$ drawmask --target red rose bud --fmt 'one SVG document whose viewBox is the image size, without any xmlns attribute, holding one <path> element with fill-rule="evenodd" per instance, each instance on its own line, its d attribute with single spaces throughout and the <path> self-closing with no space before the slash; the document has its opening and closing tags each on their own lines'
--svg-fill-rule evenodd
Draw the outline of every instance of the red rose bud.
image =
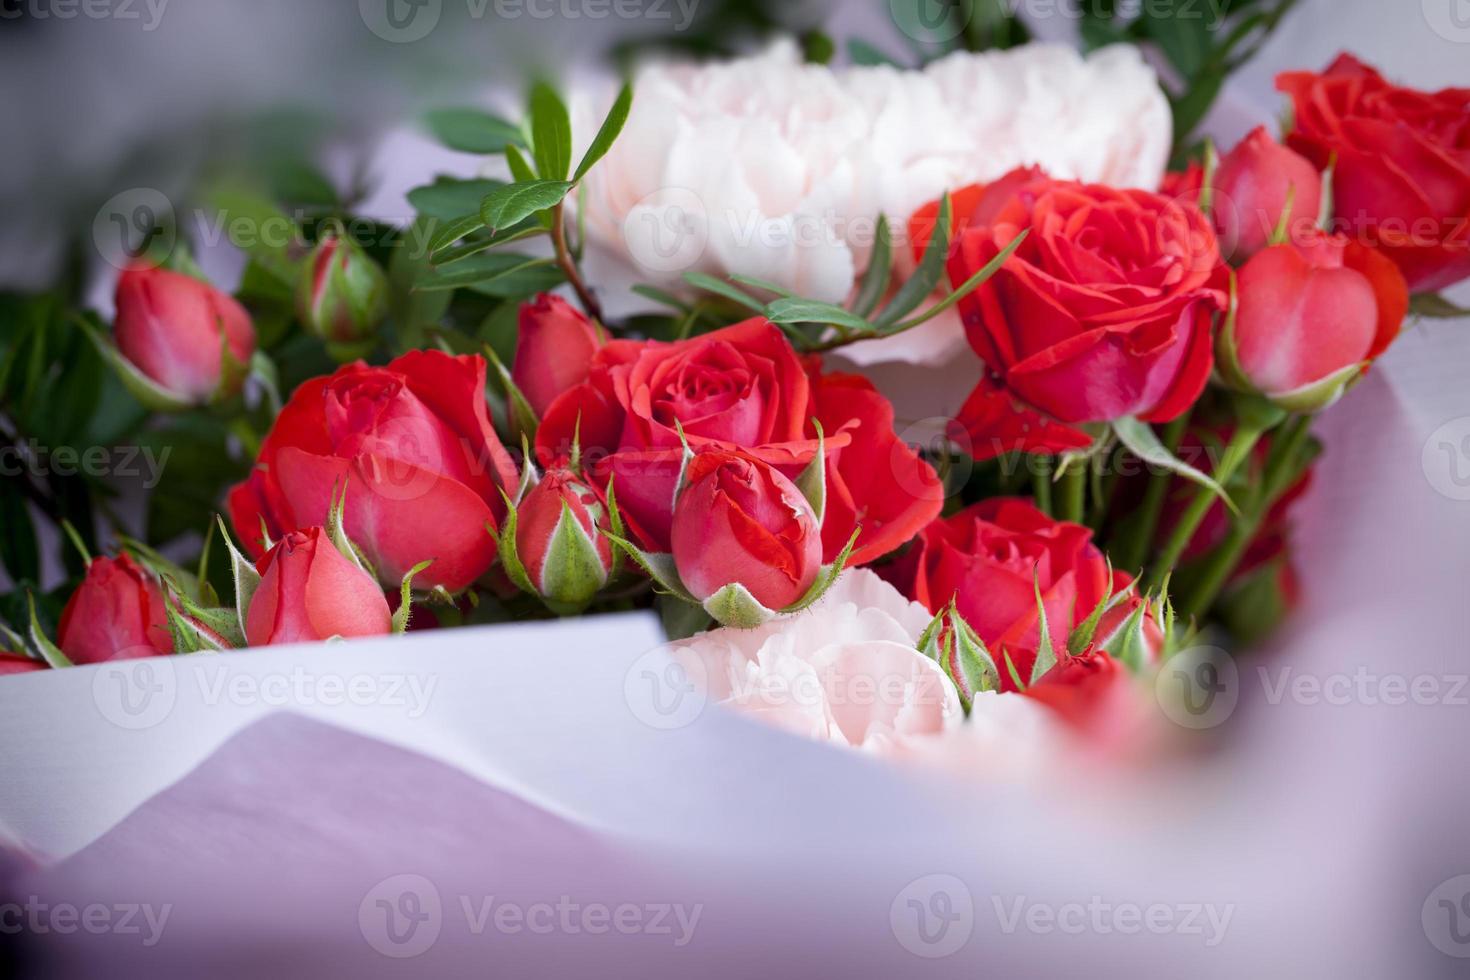
<svg viewBox="0 0 1470 980">
<path fill-rule="evenodd" d="M 730 586 L 739 586 L 766 610 L 781 610 L 798 602 L 815 582 L 823 561 L 819 521 L 810 503 L 790 480 L 770 466 L 752 458 L 712 449 L 691 458 L 686 473 L 686 486 L 675 503 L 671 533 L 673 559 L 684 586 L 701 603 Z"/>
<path fill-rule="evenodd" d="M 1289 145 L 1324 170 L 1335 159 L 1334 186 L 1335 210 L 1340 229 L 1384 252 L 1399 266 L 1414 293 L 1443 289 L 1470 276 L 1470 163 L 1465 152 L 1470 143 L 1470 88 L 1451 88 L 1432 93 L 1394 86 L 1371 67 L 1343 54 L 1325 73 L 1295 72 L 1279 75 L 1276 87 L 1291 98 L 1294 110 Z"/>
<path fill-rule="evenodd" d="M 317 641 L 335 637 L 386 635 L 391 631 L 392 617 L 385 595 L 371 576 L 337 550 L 321 527 L 287 533 L 256 566 L 261 577 L 248 607 L 245 626 L 247 640 L 251 646 Z"/>
<path fill-rule="evenodd" d="M 548 407 L 563 392 L 587 380 L 594 356 L 605 342 L 598 328 L 581 312 L 559 297 L 543 293 L 520 306 L 518 342 L 512 367 L 512 378 L 538 416 L 544 416 Z"/>
<path fill-rule="evenodd" d="M 1315 411 L 1335 400 L 1367 363 L 1382 353 L 1396 336 L 1408 309 L 1408 289 L 1400 272 L 1384 257 L 1339 235 L 1313 234 L 1269 248 L 1254 257 L 1239 271 L 1237 309 L 1219 336 L 1222 374 L 1236 387 L 1255 392 L 1292 411 Z"/>
<path fill-rule="evenodd" d="M 179 401 L 201 404 L 237 393 L 244 382 L 245 367 L 255 351 L 256 339 L 250 316 L 231 296 L 188 275 L 164 269 L 133 266 L 122 273 L 116 290 L 115 343 L 121 356 L 166 393 Z"/>
<path fill-rule="evenodd" d="M 43 661 L 19 654 L 7 653 L 0 653 L 0 675 L 15 674 L 47 669 L 48 665 Z"/>
<path fill-rule="evenodd" d="M 74 664 L 89 664 L 121 659 L 130 659 L 172 653 L 173 645 L 161 589 L 152 576 L 124 553 L 114 558 L 99 557 L 90 562 L 84 580 L 70 598 L 62 613 L 57 634 L 57 646 Z"/>
<path fill-rule="evenodd" d="M 381 268 L 351 239 L 328 233 L 318 243 L 303 271 L 296 295 L 298 317 L 314 335 L 331 344 L 348 344 L 368 338 L 387 313 L 387 279 Z"/>
<path fill-rule="evenodd" d="M 575 612 L 584 607 L 606 583 L 613 562 L 609 540 L 598 531 L 606 523 L 607 507 L 600 493 L 568 469 L 556 469 L 546 473 L 517 506 L 516 540 L 517 555 L 535 591 L 553 610 Z"/>
<path fill-rule="evenodd" d="M 1309 232 L 1319 221 L 1323 189 L 1321 173 L 1310 161 L 1272 139 L 1264 127 L 1258 127 L 1222 159 L 1213 181 L 1212 213 L 1223 253 L 1238 262 L 1246 260 L 1268 245 L 1285 217 L 1287 237 Z"/>
</svg>

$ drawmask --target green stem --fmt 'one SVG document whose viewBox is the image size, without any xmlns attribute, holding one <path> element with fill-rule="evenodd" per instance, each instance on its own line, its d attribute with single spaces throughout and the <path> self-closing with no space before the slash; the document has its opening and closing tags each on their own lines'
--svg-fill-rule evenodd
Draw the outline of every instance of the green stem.
<svg viewBox="0 0 1470 980">
<path fill-rule="evenodd" d="M 1140 524 L 1118 552 L 1118 567 L 1136 572 L 1142 568 L 1152 546 L 1160 517 L 1173 477 L 1167 469 L 1151 473 L 1140 510 Z M 1161 441 L 1167 451 L 1175 456 L 1189 423 L 1193 411 L 1187 411 L 1166 425 L 1162 432 Z"/>
<path fill-rule="evenodd" d="M 1036 506 L 1050 516 L 1053 515 L 1052 498 L 1052 466 L 1049 458 L 1041 456 L 1032 456 L 1029 463 L 1033 469 L 1033 489 Z"/>
<path fill-rule="evenodd" d="M 1181 557 L 1216 499 L 1216 493 L 1208 487 L 1199 487 L 1185 512 L 1173 530 L 1164 549 L 1156 561 L 1151 564 L 1146 591 L 1155 591 L 1173 573 Z M 1250 454 L 1262 433 L 1262 429 L 1241 424 L 1236 429 L 1212 475 L 1221 488 L 1227 486 L 1234 473 Z"/>
<path fill-rule="evenodd" d="M 1060 476 L 1060 508 L 1059 515 L 1062 520 L 1080 524 L 1084 519 L 1087 473 L 1087 462 L 1077 461 Z"/>
<path fill-rule="evenodd" d="M 1297 416 L 1283 426 L 1272 448 L 1260 490 L 1251 503 L 1251 508 L 1236 521 L 1225 541 L 1208 558 L 1201 576 L 1179 606 L 1182 615 L 1201 617 L 1213 606 L 1219 595 L 1239 566 L 1270 510 L 1287 491 L 1300 473 L 1301 452 L 1310 430 L 1311 416 Z"/>
</svg>

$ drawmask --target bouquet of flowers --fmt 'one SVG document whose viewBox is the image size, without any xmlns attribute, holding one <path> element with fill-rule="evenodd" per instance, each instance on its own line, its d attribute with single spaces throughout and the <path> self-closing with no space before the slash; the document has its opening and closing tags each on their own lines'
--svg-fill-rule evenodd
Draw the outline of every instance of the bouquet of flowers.
<svg viewBox="0 0 1470 980">
<path fill-rule="evenodd" d="M 1311 426 L 1387 352 L 1408 318 L 1462 315 L 1439 292 L 1470 276 L 1470 90 L 1413 91 L 1351 57 L 1276 80 L 1290 107 L 1280 136 L 1261 127 L 1223 153 L 1193 134 L 1221 81 L 1291 4 L 1184 52 L 1149 20 L 1092 22 L 1091 53 L 1045 44 L 947 52 L 914 69 L 887 63 L 866 47 L 843 69 L 820 34 L 717 63 L 644 62 L 621 87 L 532 85 L 520 119 L 459 107 L 430 113 L 426 128 L 448 147 L 486 158 L 480 176 L 441 176 L 408 193 L 415 219 L 397 226 L 366 218 L 324 178 L 217 182 L 198 190 L 246 262 L 233 296 L 200 271 L 188 230 L 122 196 L 114 312 L 106 318 L 57 292 L 4 299 L 10 328 L 0 347 L 0 423 L 18 461 L 54 446 L 130 447 L 176 462 L 142 495 L 82 468 L 26 468 L 4 490 L 3 673 L 650 607 L 660 614 L 675 658 L 710 698 L 795 732 L 892 757 L 992 765 L 1018 756 L 975 748 L 1003 740 L 1032 750 L 1079 731 L 1107 747 L 1145 743 L 1154 675 L 1174 656 L 1193 656 L 1201 629 L 1251 644 L 1286 616 L 1313 570 L 1292 565 L 1290 518 L 1321 450 Z M 42 590 L 40 549 L 50 527 L 66 537 L 66 583 Z M 925 392 L 886 387 L 873 367 L 898 361 L 923 369 Z M 1133 40 L 1162 50 L 1178 78 L 1167 92 Z M 906 415 L 917 394 L 952 406 L 936 426 Z"/>
</svg>

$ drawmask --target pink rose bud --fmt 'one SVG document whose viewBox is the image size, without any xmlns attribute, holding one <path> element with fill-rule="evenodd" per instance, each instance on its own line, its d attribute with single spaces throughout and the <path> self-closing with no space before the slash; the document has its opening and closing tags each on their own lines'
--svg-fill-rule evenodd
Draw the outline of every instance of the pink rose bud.
<svg viewBox="0 0 1470 980">
<path fill-rule="evenodd" d="M 0 652 L 0 675 L 22 673 L 46 669 L 48 665 L 44 662 L 24 655 L 5 652 Z"/>
<path fill-rule="evenodd" d="M 598 528 L 606 525 L 607 508 L 600 492 L 567 469 L 554 469 L 545 474 L 538 484 L 529 491 L 517 508 L 516 544 L 518 555 L 534 588 L 553 610 L 576 611 L 585 606 L 606 583 L 613 562 L 610 543 Z"/>
<path fill-rule="evenodd" d="M 1258 127 L 1222 159 L 1213 181 L 1213 215 L 1220 239 L 1222 253 L 1238 262 L 1246 260 L 1267 246 L 1286 212 L 1288 196 L 1292 202 L 1287 225 L 1288 237 L 1293 237 L 1314 227 L 1319 221 L 1323 187 L 1321 174 L 1307 159 L 1272 139 L 1264 127 Z"/>
<path fill-rule="evenodd" d="M 91 561 L 83 581 L 70 598 L 62 613 L 57 634 L 57 646 L 74 664 L 89 664 L 121 659 L 131 659 L 171 653 L 173 648 L 162 592 L 154 578 L 124 553 L 114 558 L 99 557 Z"/>
<path fill-rule="evenodd" d="M 390 634 L 391 614 L 386 598 L 374 578 L 339 552 L 321 527 L 289 532 L 261 559 L 256 568 L 262 576 L 246 613 L 246 637 L 251 646 L 317 641 L 332 638 Z"/>
<path fill-rule="evenodd" d="M 115 343 L 122 356 L 151 380 L 181 400 L 200 404 L 237 393 L 243 383 L 246 365 L 254 354 L 256 339 L 250 316 L 231 296 L 184 273 L 138 265 L 123 272 L 116 289 Z M 235 366 L 227 366 L 224 359 L 226 349 Z"/>
<path fill-rule="evenodd" d="M 559 297 L 543 293 L 520 306 L 518 342 L 512 366 L 512 378 L 538 416 L 543 417 L 551 403 L 563 392 L 585 381 L 588 377 L 593 357 L 604 341 L 597 327 L 581 312 Z"/>
<path fill-rule="evenodd" d="M 813 584 L 821 568 L 822 548 L 818 519 L 811 505 L 791 481 L 769 465 L 746 456 L 715 450 L 694 455 L 686 470 L 686 486 L 675 503 L 671 533 L 672 552 L 678 573 L 689 593 L 702 602 L 729 585 L 740 585 L 766 609 L 779 610 L 797 602 Z"/>
<path fill-rule="evenodd" d="M 345 344 L 364 340 L 370 335 L 387 313 L 387 280 L 383 270 L 351 239 L 327 232 L 319 241 L 304 268 L 296 296 L 298 317 L 315 336 L 329 343 Z"/>
<path fill-rule="evenodd" d="M 1407 284 L 1391 260 L 1342 236 L 1313 232 L 1310 236 L 1266 249 L 1248 261 L 1238 274 L 1236 316 L 1220 332 L 1220 365 L 1223 375 L 1236 387 L 1259 393 L 1290 411 L 1314 411 L 1333 401 L 1366 364 L 1382 353 L 1396 336 L 1408 309 Z"/>
</svg>

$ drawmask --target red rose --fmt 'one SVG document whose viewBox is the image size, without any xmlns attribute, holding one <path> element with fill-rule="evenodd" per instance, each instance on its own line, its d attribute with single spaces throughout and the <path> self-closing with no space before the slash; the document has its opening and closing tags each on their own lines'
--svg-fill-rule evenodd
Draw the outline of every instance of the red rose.
<svg viewBox="0 0 1470 980">
<path fill-rule="evenodd" d="M 232 297 L 190 276 L 160 268 L 139 266 L 123 271 L 116 289 L 115 342 L 122 355 L 153 381 L 180 399 L 202 404 L 219 395 L 231 395 L 237 392 L 244 380 L 244 371 L 225 372 L 223 353 L 226 349 L 239 365 L 247 364 L 255 351 L 256 338 L 249 314 Z"/>
<path fill-rule="evenodd" d="M 121 659 L 130 659 L 170 653 L 174 650 L 162 593 L 153 577 L 124 553 L 114 558 L 99 557 L 90 562 L 84 580 L 67 602 L 58 625 L 57 645 L 74 664 L 89 664 Z"/>
<path fill-rule="evenodd" d="M 514 381 L 538 416 L 544 415 L 553 400 L 565 390 L 586 380 L 595 354 L 605 341 L 597 327 L 581 312 L 559 297 L 549 294 L 541 294 L 520 306 L 517 345 L 511 373 Z"/>
<path fill-rule="evenodd" d="M 2 652 L 0 656 L 0 676 L 46 669 L 48 665 L 44 662 L 24 655 Z"/>
<path fill-rule="evenodd" d="M 350 637 L 388 634 L 391 629 L 391 613 L 383 592 L 374 579 L 343 555 L 330 541 L 321 527 L 288 533 L 257 563 L 261 577 L 247 611 L 245 629 L 250 646 L 321 641 L 335 636 Z"/>
<path fill-rule="evenodd" d="M 1198 161 L 1190 161 L 1183 171 L 1170 171 L 1165 174 L 1160 186 L 1160 193 L 1169 197 L 1193 203 L 1198 201 L 1202 193 L 1204 184 L 1204 169 Z"/>
<path fill-rule="evenodd" d="M 867 563 L 899 547 L 941 509 L 943 490 L 934 470 L 895 436 L 892 406 L 864 377 L 821 373 L 819 358 L 800 359 L 779 329 L 760 317 L 691 339 L 673 343 L 614 340 L 596 352 L 588 380 L 564 392 L 550 405 L 538 429 L 537 450 L 547 464 L 567 458 L 576 437 L 602 483 L 613 477 L 617 503 L 645 549 L 669 552 L 674 490 L 682 453 L 677 421 L 691 446 L 739 452 L 771 465 L 788 478 L 795 478 L 815 456 L 818 444 L 813 418 L 820 422 L 826 437 L 827 505 L 822 527 L 823 561 L 834 561 L 858 525 L 863 531 L 849 563 Z"/>
<path fill-rule="evenodd" d="M 1339 396 L 1350 372 L 1381 354 L 1395 338 L 1408 311 L 1408 288 L 1396 267 L 1383 256 L 1340 235 L 1329 235 L 1313 230 L 1288 243 L 1269 248 L 1252 257 L 1238 272 L 1238 305 L 1232 328 L 1221 333 L 1221 369 L 1239 386 L 1254 390 L 1286 407 L 1306 411 L 1317 409 Z"/>
<path fill-rule="evenodd" d="M 713 450 L 697 454 L 687 467 L 687 483 L 674 508 L 671 533 L 673 557 L 682 582 L 694 597 L 703 601 L 730 584 L 740 584 L 767 609 L 779 610 L 798 601 L 814 583 L 822 562 L 822 543 L 815 513 L 795 485 L 769 465 L 742 455 Z"/>
<path fill-rule="evenodd" d="M 1320 216 L 1322 195 L 1322 179 L 1318 168 L 1297 153 L 1277 143 L 1263 127 L 1258 127 L 1222 159 L 1214 177 L 1211 215 L 1219 234 L 1222 251 L 1237 262 L 1250 257 L 1265 248 L 1286 213 L 1288 198 L 1292 201 L 1287 225 L 1294 235 L 1306 233 L 1316 226 Z"/>
<path fill-rule="evenodd" d="M 1211 319 L 1226 303 L 1218 245 L 1207 221 L 1195 206 L 1156 194 L 1038 178 L 1019 184 L 1007 177 L 993 185 L 1005 203 L 982 194 L 976 208 L 993 216 L 987 224 L 972 225 L 958 237 L 949 264 L 950 281 L 958 284 L 973 275 L 1025 229 L 1031 232 L 1014 255 L 993 277 L 959 304 L 970 343 L 986 363 L 989 379 L 977 389 L 962 416 L 977 459 L 1019 449 L 1048 452 L 1088 445 L 1091 437 L 1072 426 L 1133 416 L 1152 422 L 1173 419 L 1196 400 L 1211 372 Z M 998 429 L 984 429 L 980 421 L 1011 419 Z"/>
<path fill-rule="evenodd" d="M 1336 157 L 1334 180 L 1335 208 L 1340 229 L 1379 248 L 1399 266 L 1413 291 L 1440 290 L 1470 276 L 1470 89 L 1448 89 L 1431 93 L 1391 85 L 1375 70 L 1344 53 L 1324 73 L 1294 72 L 1279 75 L 1276 86 L 1294 102 L 1294 123 L 1287 142 L 1322 170 Z"/>
<path fill-rule="evenodd" d="M 435 351 L 412 351 L 382 368 L 356 363 L 302 384 L 276 420 L 250 477 L 230 491 L 228 505 L 235 527 L 254 557 L 262 554 L 259 538 L 262 522 L 273 540 L 287 529 L 325 524 L 334 486 L 346 487 L 345 527 L 351 539 L 365 551 L 385 585 L 395 588 L 412 565 L 429 558 L 435 562 L 414 581 L 420 587 L 462 591 L 489 568 L 496 554 L 485 524 L 497 524 L 505 509 L 500 488 L 514 489 L 517 469 L 490 424 L 485 398 L 486 362 L 479 356 L 452 356 Z"/>
<path fill-rule="evenodd" d="M 1016 690 L 1004 658 L 1008 655 L 1022 681 L 1029 681 L 1041 640 L 1035 588 L 1039 587 L 1053 649 L 1060 659 L 1065 653 L 1070 634 L 1111 592 L 1119 592 L 1132 581 L 1126 573 L 1115 571 L 1110 584 L 1107 561 L 1085 526 L 1053 520 L 1024 498 L 992 498 L 924 527 L 914 547 L 884 572 L 898 589 L 936 614 L 954 598 L 958 611 L 995 656 L 1003 690 Z M 1096 638 L 1100 644 L 1121 625 L 1131 608 L 1121 603 L 1100 627 Z"/>
</svg>

